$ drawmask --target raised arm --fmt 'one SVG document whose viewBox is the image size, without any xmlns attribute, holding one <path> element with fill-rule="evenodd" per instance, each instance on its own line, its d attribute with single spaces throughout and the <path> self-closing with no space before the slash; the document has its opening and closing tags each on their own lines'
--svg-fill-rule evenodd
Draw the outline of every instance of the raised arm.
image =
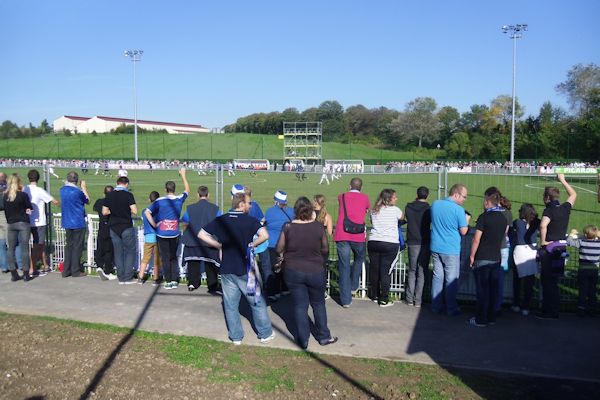
<svg viewBox="0 0 600 400">
<path fill-rule="evenodd" d="M 577 194 L 573 188 L 569 185 L 565 178 L 565 174 L 559 174 L 558 173 L 557 178 L 561 183 L 567 192 L 568 196 L 566 202 L 568 202 L 573 206 L 574 206 L 576 198 L 577 198 Z"/>
<path fill-rule="evenodd" d="M 180 175 L 182 179 L 184 186 L 184 191 L 189 194 L 190 192 L 190 187 L 188 181 L 186 177 L 186 170 L 185 168 L 181 168 L 179 172 Z"/>
</svg>

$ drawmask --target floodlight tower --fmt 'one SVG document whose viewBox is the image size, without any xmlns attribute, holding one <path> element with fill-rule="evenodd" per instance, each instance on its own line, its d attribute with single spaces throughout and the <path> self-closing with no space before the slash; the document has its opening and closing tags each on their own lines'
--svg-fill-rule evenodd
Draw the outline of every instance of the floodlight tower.
<svg viewBox="0 0 600 400">
<path fill-rule="evenodd" d="M 515 25 L 504 25 L 502 28 L 503 33 L 509 34 L 509 38 L 513 40 L 513 74 L 512 97 L 512 110 L 511 133 L 511 145 L 510 154 L 511 172 L 514 168 L 514 160 L 515 138 L 515 119 L 516 85 L 516 47 L 517 39 L 521 39 L 523 32 L 528 30 L 528 24 L 517 24 Z"/>
<path fill-rule="evenodd" d="M 137 102 L 136 79 L 136 62 L 140 61 L 143 54 L 143 50 L 125 50 L 124 53 L 125 56 L 131 58 L 133 65 L 133 83 L 134 105 L 134 158 L 137 163 L 138 160 L 138 150 L 137 117 Z"/>
</svg>

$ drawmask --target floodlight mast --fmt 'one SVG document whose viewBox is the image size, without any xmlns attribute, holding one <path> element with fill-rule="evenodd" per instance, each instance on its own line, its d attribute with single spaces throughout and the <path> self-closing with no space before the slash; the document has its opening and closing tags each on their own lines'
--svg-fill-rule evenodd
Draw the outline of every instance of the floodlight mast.
<svg viewBox="0 0 600 400">
<path fill-rule="evenodd" d="M 134 106 L 134 159 L 137 163 L 138 159 L 138 146 L 137 107 L 137 101 L 136 78 L 136 62 L 140 61 L 143 54 L 143 50 L 125 50 L 124 53 L 125 56 L 131 58 L 133 65 L 133 84 Z"/>
<path fill-rule="evenodd" d="M 510 157 L 511 171 L 514 171 L 514 162 L 515 140 L 515 119 L 516 97 L 516 40 L 522 38 L 522 32 L 527 31 L 528 29 L 528 24 L 517 24 L 515 25 L 504 25 L 502 28 L 503 33 L 509 34 L 509 38 L 513 40 L 513 73 L 512 96 L 512 108 L 511 131 L 511 142 Z"/>
</svg>

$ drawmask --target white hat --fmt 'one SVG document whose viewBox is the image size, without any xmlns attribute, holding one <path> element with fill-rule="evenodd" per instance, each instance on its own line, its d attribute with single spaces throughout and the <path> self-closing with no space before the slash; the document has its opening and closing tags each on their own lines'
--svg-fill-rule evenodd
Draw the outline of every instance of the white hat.
<svg viewBox="0 0 600 400">
<path fill-rule="evenodd" d="M 231 196 L 233 196 L 236 194 L 240 193 L 244 193 L 244 186 L 240 184 L 234 184 L 231 189 Z"/>
<path fill-rule="evenodd" d="M 282 204 L 286 204 L 287 202 L 287 194 L 283 191 L 279 190 L 275 193 L 274 198 L 274 200 L 278 203 Z"/>
</svg>

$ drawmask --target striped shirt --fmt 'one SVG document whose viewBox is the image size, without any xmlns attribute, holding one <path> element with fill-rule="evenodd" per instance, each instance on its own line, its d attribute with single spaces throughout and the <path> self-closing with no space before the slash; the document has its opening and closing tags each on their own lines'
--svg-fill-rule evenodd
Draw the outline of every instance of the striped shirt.
<svg viewBox="0 0 600 400">
<path fill-rule="evenodd" d="M 382 206 L 378 213 L 371 212 L 372 229 L 370 230 L 369 241 L 379 241 L 393 243 L 399 243 L 399 239 L 398 222 L 401 217 L 402 219 L 402 212 L 397 206 Z"/>
<path fill-rule="evenodd" d="M 567 239 L 567 245 L 574 247 L 579 248 L 579 267 L 584 269 L 597 268 L 600 264 L 600 240 L 578 239 L 574 239 L 569 236 Z"/>
</svg>

